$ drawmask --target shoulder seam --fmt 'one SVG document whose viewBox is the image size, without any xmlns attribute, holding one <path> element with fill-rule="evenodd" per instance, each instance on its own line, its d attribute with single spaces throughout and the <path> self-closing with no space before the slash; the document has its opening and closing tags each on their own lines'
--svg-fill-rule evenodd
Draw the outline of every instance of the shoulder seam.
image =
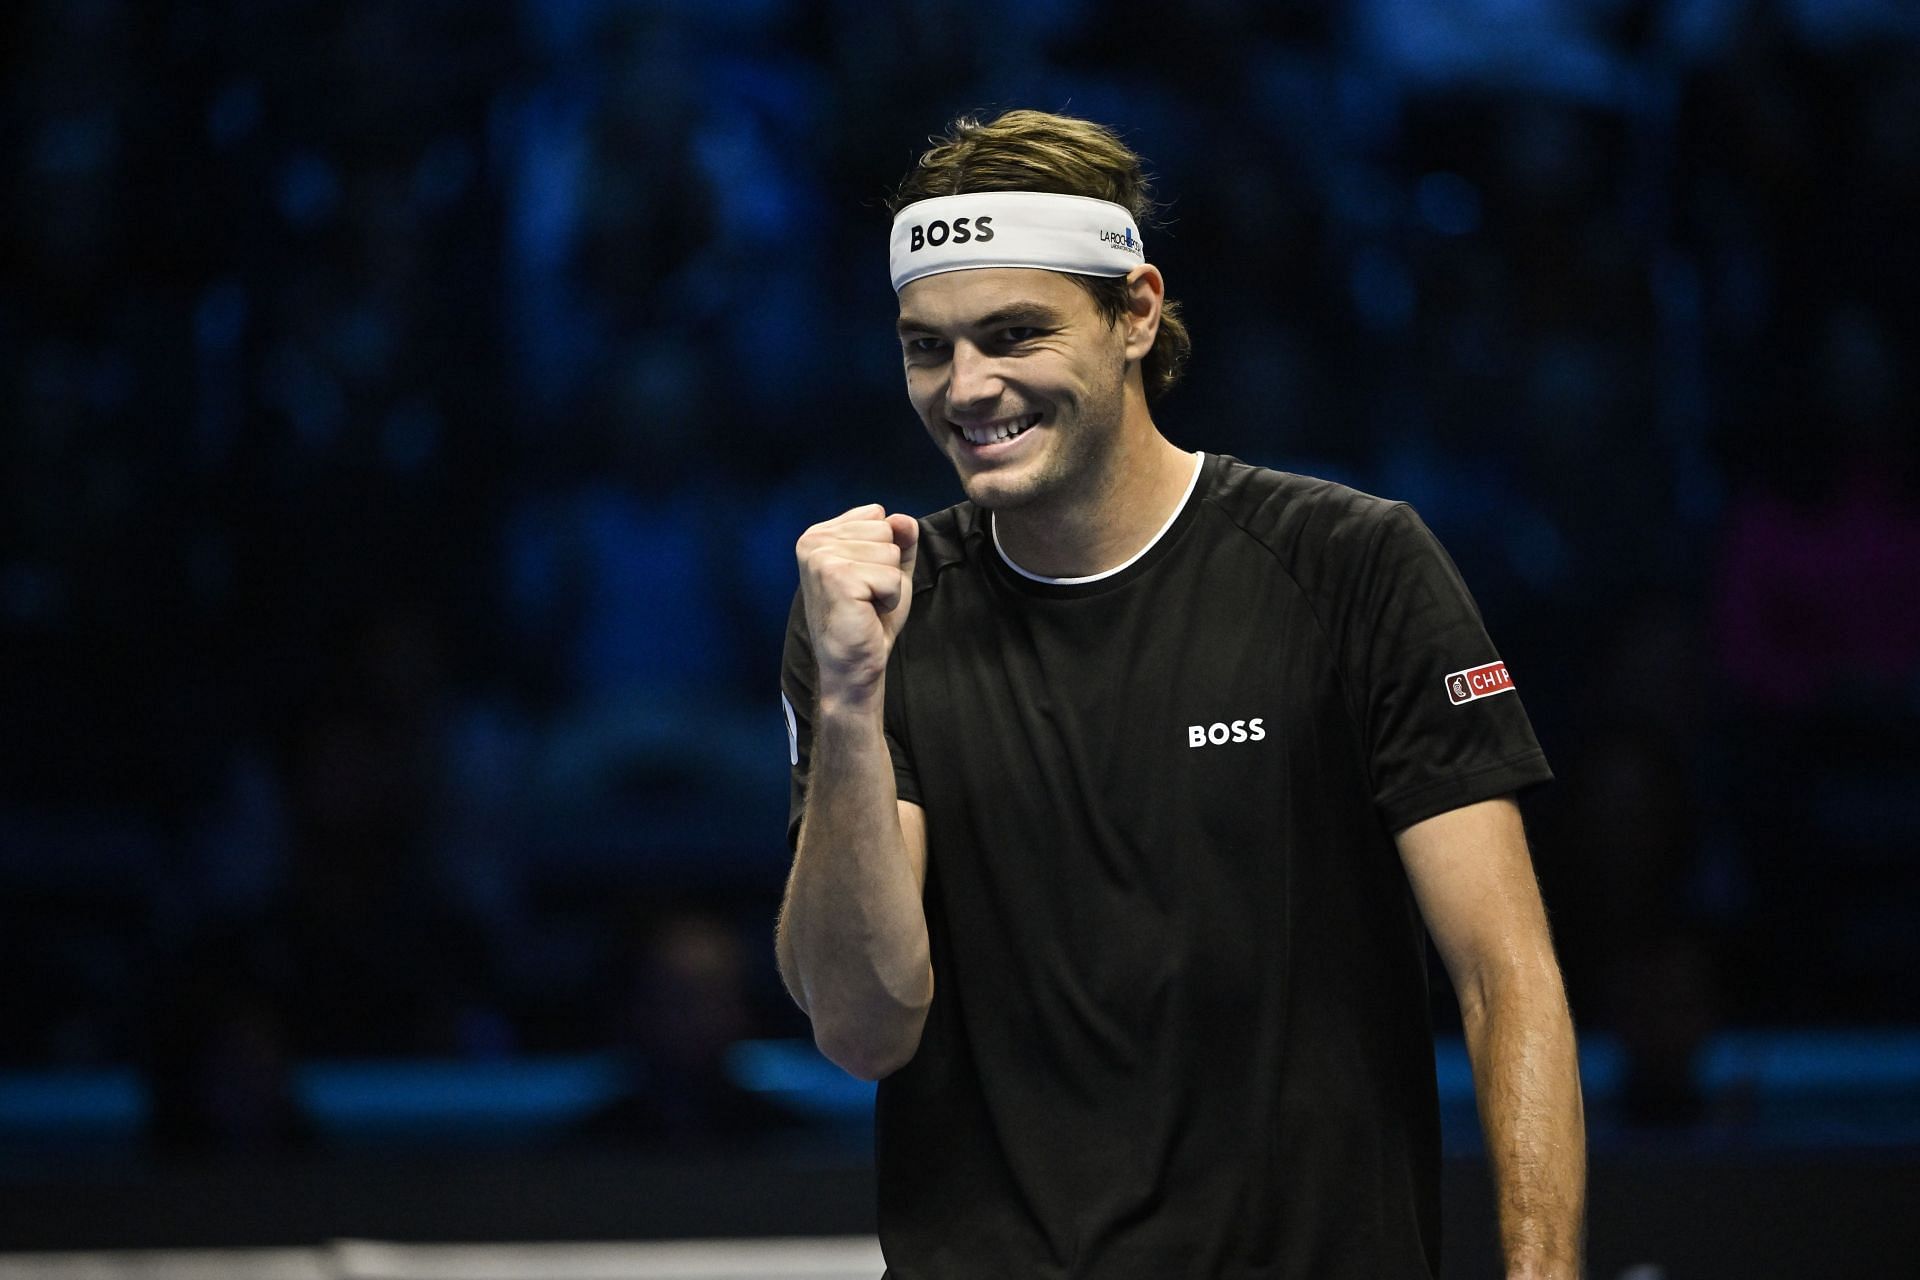
<svg viewBox="0 0 1920 1280">
<path fill-rule="evenodd" d="M 1203 498 L 1203 504 L 1215 510 L 1244 536 L 1255 543 L 1293 583 L 1307 604 L 1315 626 L 1333 659 L 1336 677 L 1340 681 L 1343 701 L 1364 753 L 1368 743 L 1365 720 L 1357 704 L 1347 671 L 1342 667 L 1340 649 L 1335 643 L 1321 612 L 1320 601 L 1300 581 L 1286 561 L 1268 541 L 1252 530 L 1210 493 Z M 1380 499 L 1386 506 L 1369 537 L 1362 557 L 1363 563 L 1371 561 L 1389 518 L 1397 511 L 1409 505 L 1403 501 Z M 1370 792 L 1375 784 L 1371 756 L 1368 752 L 1367 763 Z M 1372 651 L 1370 636 L 1368 657 Z"/>
<path fill-rule="evenodd" d="M 985 536 L 979 526 L 962 529 L 958 513 L 961 503 L 920 518 L 923 541 L 927 535 L 928 526 L 936 519 L 953 513 L 952 540 L 960 550 L 960 554 L 936 561 L 930 561 L 930 569 L 925 580 L 920 582 L 917 575 L 913 590 L 916 596 L 936 587 L 942 574 L 967 562 L 966 548 L 969 543 Z"/>
</svg>

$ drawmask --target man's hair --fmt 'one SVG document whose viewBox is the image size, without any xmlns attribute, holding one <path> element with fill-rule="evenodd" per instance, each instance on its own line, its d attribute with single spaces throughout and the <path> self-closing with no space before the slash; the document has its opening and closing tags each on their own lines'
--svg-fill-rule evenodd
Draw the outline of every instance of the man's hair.
<svg viewBox="0 0 1920 1280">
<path fill-rule="evenodd" d="M 1106 127 L 1081 119 L 1025 109 L 1009 111 L 984 124 L 972 116 L 958 117 L 918 160 L 889 201 L 890 213 L 922 199 L 987 191 L 1037 191 L 1096 198 L 1126 207 L 1144 231 L 1156 210 L 1142 159 Z M 1156 400 L 1179 380 L 1192 346 L 1178 303 L 1166 300 L 1154 344 L 1142 361 L 1143 385 L 1149 400 Z M 1066 274 L 1088 292 L 1111 327 L 1127 312 L 1128 290 L 1125 278 Z"/>
</svg>

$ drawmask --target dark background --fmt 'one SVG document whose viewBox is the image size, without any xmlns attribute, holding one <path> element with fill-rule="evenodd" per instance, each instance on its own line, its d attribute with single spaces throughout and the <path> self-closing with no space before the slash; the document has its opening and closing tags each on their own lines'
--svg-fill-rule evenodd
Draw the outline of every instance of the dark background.
<svg viewBox="0 0 1920 1280">
<path fill-rule="evenodd" d="M 1909 4 L 1756 0 L 1367 0 L 1297 3 L 453 0 L 44 0 L 6 6 L 0 276 L 0 1167 L 21 1182 L 106 1164 L 134 1179 L 190 1160 L 304 1161 L 367 1138 L 423 1149 L 513 1148 L 477 1102 L 465 1126 L 329 1125 L 313 1074 L 331 1064 L 427 1064 L 453 1082 L 562 1061 L 603 1072 L 546 1113 L 542 1151 L 859 1150 L 858 1108 L 766 1085 L 730 1046 L 806 1036 L 772 969 L 771 924 L 784 874 L 785 761 L 776 669 L 801 529 L 864 500 L 925 513 L 959 497 L 906 405 L 891 327 L 882 200 L 929 135 L 957 112 L 1034 105 L 1108 122 L 1149 159 L 1167 210 L 1146 238 L 1196 336 L 1190 378 L 1155 413 L 1175 443 L 1337 479 L 1417 505 L 1471 583 L 1560 779 L 1528 808 L 1537 859 L 1593 1077 L 1595 1146 L 1914 1142 L 1920 1134 L 1920 488 L 1914 428 L 1920 401 L 1920 18 Z M 1779 1111 L 1766 1053 L 1803 1061 L 1842 1112 Z M 1879 1091 L 1867 1121 L 1844 1107 L 1854 1087 Z"/>
</svg>

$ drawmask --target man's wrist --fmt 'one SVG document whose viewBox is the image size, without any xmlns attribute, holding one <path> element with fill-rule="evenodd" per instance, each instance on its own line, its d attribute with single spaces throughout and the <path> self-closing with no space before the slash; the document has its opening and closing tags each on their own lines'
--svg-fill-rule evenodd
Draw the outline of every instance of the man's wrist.
<svg viewBox="0 0 1920 1280">
<path fill-rule="evenodd" d="M 884 712 L 884 682 L 877 681 L 868 687 L 832 690 L 822 689 L 817 699 L 816 715 L 822 723 L 832 722 L 854 726 L 881 719 Z"/>
</svg>

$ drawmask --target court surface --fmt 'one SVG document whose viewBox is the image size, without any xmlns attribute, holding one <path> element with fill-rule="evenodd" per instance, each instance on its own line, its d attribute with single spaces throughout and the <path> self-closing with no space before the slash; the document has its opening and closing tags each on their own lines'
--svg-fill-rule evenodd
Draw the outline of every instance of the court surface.
<svg viewBox="0 0 1920 1280">
<path fill-rule="evenodd" d="M 878 1280 L 884 1267 L 877 1241 L 870 1237 L 591 1244 L 507 1245 L 397 1245 L 367 1241 L 342 1241 L 311 1249 L 112 1252 L 80 1254 L 0 1254 L 0 1280 L 615 1280 Z"/>
</svg>

